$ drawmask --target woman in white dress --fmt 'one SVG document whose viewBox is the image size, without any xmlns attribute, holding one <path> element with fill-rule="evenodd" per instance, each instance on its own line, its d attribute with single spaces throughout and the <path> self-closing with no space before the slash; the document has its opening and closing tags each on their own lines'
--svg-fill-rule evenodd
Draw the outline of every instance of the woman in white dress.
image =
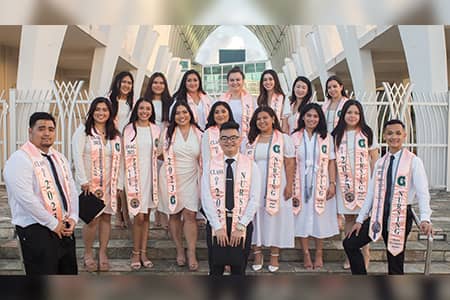
<svg viewBox="0 0 450 300">
<path fill-rule="evenodd" d="M 174 93 L 173 97 L 175 101 L 186 101 L 189 105 L 194 115 L 194 119 L 201 129 L 204 130 L 207 122 L 207 118 L 212 104 L 211 100 L 203 89 L 202 84 L 201 77 L 199 73 L 192 69 L 185 72 L 182 78 L 179 89 Z"/>
<path fill-rule="evenodd" d="M 86 193 L 92 193 L 104 201 L 106 206 L 103 212 L 88 224 L 85 224 L 83 228 L 84 251 L 84 263 L 88 271 L 109 271 L 109 264 L 107 254 L 107 248 L 110 237 L 111 225 L 111 216 L 117 209 L 117 194 L 123 186 L 122 179 L 120 175 L 121 143 L 120 135 L 114 124 L 114 120 L 112 116 L 112 110 L 110 102 L 107 98 L 100 97 L 93 100 L 88 111 L 86 123 L 78 128 L 73 135 L 72 144 L 72 150 L 75 169 L 75 178 L 82 191 Z M 98 230 L 100 247 L 99 248 L 98 258 L 99 264 L 94 260 L 92 247 Z"/>
<path fill-rule="evenodd" d="M 330 134 L 336 126 L 341 114 L 343 106 L 348 99 L 342 80 L 338 76 L 333 75 L 327 79 L 326 84 L 327 94 L 326 92 L 327 99 L 322 106 L 323 111 L 327 122 L 327 130 Z"/>
<path fill-rule="evenodd" d="M 337 183 L 336 196 L 338 213 L 344 215 L 345 219 L 345 236 L 350 232 L 355 222 L 366 196 L 368 183 L 375 163 L 378 158 L 378 145 L 375 140 L 373 132 L 367 124 L 365 120 L 363 108 L 359 101 L 355 100 L 348 100 L 344 105 L 342 111 L 342 116 L 332 134 L 335 144 L 337 167 Z M 363 246 L 363 253 L 367 269 L 370 260 L 369 245 Z M 349 269 L 350 265 L 347 257 L 344 265 L 344 269 Z"/>
<path fill-rule="evenodd" d="M 290 97 L 290 109 L 288 119 L 288 121 L 282 124 L 283 132 L 290 134 L 294 131 L 297 126 L 299 116 L 303 107 L 312 100 L 312 85 L 309 79 L 303 76 L 298 76 L 295 80 L 292 86 L 292 94 Z"/>
<path fill-rule="evenodd" d="M 254 111 L 257 106 L 256 102 L 250 94 L 246 91 L 244 87 L 245 83 L 245 75 L 239 67 L 233 67 L 227 74 L 228 91 L 221 96 L 219 100 L 226 102 L 230 105 L 235 120 L 240 126 L 240 131 L 242 136 L 247 136 L 249 129 L 249 123 Z"/>
<path fill-rule="evenodd" d="M 300 237 L 304 255 L 304 268 L 309 269 L 319 269 L 323 267 L 323 239 L 331 237 L 339 233 L 337 220 L 336 201 L 334 197 L 336 185 L 336 169 L 335 156 L 332 138 L 327 132 L 325 117 L 319 105 L 315 103 L 309 103 L 303 109 L 299 119 L 297 128 L 291 137 L 295 147 L 297 161 L 296 166 L 296 174 L 294 182 L 293 203 L 295 217 L 295 235 Z M 316 247 L 314 265 L 312 263 L 309 248 L 309 241 L 310 237 L 314 238 Z"/>
<path fill-rule="evenodd" d="M 156 72 L 151 75 L 144 96 L 144 98 L 151 100 L 155 109 L 155 122 L 160 128 L 162 130 L 168 126 L 169 118 L 169 110 L 173 102 L 173 100 L 170 94 L 167 81 L 163 73 Z"/>
<path fill-rule="evenodd" d="M 269 69 L 264 71 L 261 75 L 259 87 L 260 93 L 257 99 L 257 106 L 269 106 L 274 110 L 275 114 L 280 122 L 282 128 L 286 126 L 290 108 L 289 103 L 286 98 L 281 86 L 277 73 L 273 70 Z"/>
<path fill-rule="evenodd" d="M 134 95 L 134 80 L 132 74 L 126 70 L 117 74 L 111 84 L 109 96 L 112 107 L 112 115 L 117 129 L 122 133 L 125 126 L 128 122 L 131 111 L 133 107 Z M 128 214 L 125 194 L 121 193 L 119 195 L 117 210 L 115 218 L 115 224 L 117 227 L 126 228 L 130 222 Z"/>
<path fill-rule="evenodd" d="M 325 115 L 327 122 L 327 130 L 330 134 L 334 130 L 340 118 L 343 106 L 348 99 L 342 80 L 338 76 L 333 75 L 328 78 L 326 82 L 327 94 L 326 92 L 327 99 L 323 105 L 322 104 L 322 109 Z M 338 222 L 340 230 L 344 230 L 344 226 L 345 220 L 343 215 L 338 214 Z"/>
<path fill-rule="evenodd" d="M 133 219 L 133 248 L 130 266 L 134 269 L 138 269 L 142 266 L 146 268 L 150 268 L 154 265 L 148 258 L 146 254 L 149 230 L 149 216 L 151 209 L 157 208 L 158 197 L 157 148 L 160 135 L 160 129 L 155 123 L 154 107 L 151 101 L 141 97 L 136 103 L 130 117 L 129 124 L 125 127 L 123 136 L 124 162 L 124 170 L 127 180 L 125 184 L 125 190 L 127 195 L 128 209 Z"/>
<path fill-rule="evenodd" d="M 151 100 L 154 107 L 155 123 L 160 128 L 161 132 L 168 126 L 169 118 L 169 110 L 173 102 L 173 100 L 170 94 L 167 81 L 163 73 L 156 72 L 151 75 L 145 94 L 143 98 Z M 154 210 L 154 223 L 156 227 L 161 227 L 168 230 L 168 215 L 158 210 Z M 162 160 L 158 160 L 158 172 L 162 164 Z"/>
<path fill-rule="evenodd" d="M 160 170 L 159 176 L 160 198 L 160 204 L 159 209 L 170 215 L 169 218 L 169 228 L 172 238 L 176 245 L 177 254 L 176 261 L 179 266 L 183 266 L 187 263 L 182 242 L 182 235 L 183 231 L 187 242 L 187 254 L 189 270 L 194 271 L 198 270 L 198 262 L 196 256 L 196 244 L 198 233 L 196 218 L 196 214 L 199 210 L 200 204 L 200 194 L 199 187 L 201 175 L 201 169 L 200 165 L 201 161 L 200 153 L 201 147 L 201 131 L 198 126 L 194 121 L 193 114 L 189 106 L 186 102 L 180 101 L 175 104 L 171 116 L 169 126 L 163 133 L 160 140 L 164 140 L 164 145 L 159 146 L 164 155 L 164 163 Z"/>
<path fill-rule="evenodd" d="M 228 103 L 221 101 L 216 101 L 212 106 L 209 114 L 207 120 L 206 128 L 202 136 L 201 151 L 203 172 L 209 172 L 209 161 L 212 160 L 215 155 L 220 155 L 222 152 L 219 142 L 220 126 L 227 122 L 235 122 L 231 109 Z"/>
<path fill-rule="evenodd" d="M 248 137 L 247 154 L 255 160 L 261 172 L 262 181 L 260 203 L 254 219 L 254 229 L 252 239 L 255 258 L 252 267 L 255 272 L 261 270 L 263 265 L 263 258 L 261 247 L 270 247 L 270 262 L 268 268 L 270 272 L 276 272 L 279 268 L 279 260 L 280 248 L 295 248 L 294 219 L 292 208 L 292 195 L 295 166 L 295 151 L 290 137 L 282 133 L 279 121 L 273 109 L 267 106 L 260 106 L 256 110 L 250 122 L 250 129 Z"/>
</svg>

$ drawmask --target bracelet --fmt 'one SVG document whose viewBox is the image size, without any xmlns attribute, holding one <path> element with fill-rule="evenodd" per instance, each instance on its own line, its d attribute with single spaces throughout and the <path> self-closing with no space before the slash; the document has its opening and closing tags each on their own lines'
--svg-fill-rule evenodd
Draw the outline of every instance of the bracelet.
<svg viewBox="0 0 450 300">
<path fill-rule="evenodd" d="M 337 182 L 334 181 L 330 182 L 330 186 L 332 183 L 335 187 L 336 185 L 336 183 Z"/>
</svg>

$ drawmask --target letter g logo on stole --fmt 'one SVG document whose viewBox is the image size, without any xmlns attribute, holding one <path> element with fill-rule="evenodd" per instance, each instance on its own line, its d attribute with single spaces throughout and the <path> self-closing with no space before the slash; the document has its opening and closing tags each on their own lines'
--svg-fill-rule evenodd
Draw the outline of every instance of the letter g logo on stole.
<svg viewBox="0 0 450 300">
<path fill-rule="evenodd" d="M 407 185 L 406 184 L 406 180 L 405 176 L 399 176 L 397 180 L 398 185 L 403 186 Z"/>
<path fill-rule="evenodd" d="M 364 139 L 360 139 L 358 142 L 359 147 L 364 148 L 366 147 L 365 142 L 365 140 Z"/>
<path fill-rule="evenodd" d="M 120 150 L 120 144 L 119 143 L 115 143 L 115 148 L 118 153 Z"/>
<path fill-rule="evenodd" d="M 276 153 L 280 153 L 280 145 L 277 144 L 273 146 L 273 151 Z"/>
<path fill-rule="evenodd" d="M 322 151 L 322 153 L 326 153 L 327 151 L 327 145 L 323 145 L 321 149 Z"/>
<path fill-rule="evenodd" d="M 170 198 L 170 202 L 172 205 L 175 204 L 176 200 L 175 196 L 171 196 Z"/>
</svg>

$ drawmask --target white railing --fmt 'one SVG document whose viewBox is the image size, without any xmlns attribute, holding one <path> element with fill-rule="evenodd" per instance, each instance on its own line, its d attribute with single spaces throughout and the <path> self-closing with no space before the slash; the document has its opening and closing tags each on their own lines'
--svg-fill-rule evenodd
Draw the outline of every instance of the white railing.
<svg viewBox="0 0 450 300">
<path fill-rule="evenodd" d="M 7 140 L 7 119 L 6 121 L 8 110 L 8 105 L 5 98 L 4 99 L 5 93 L 5 91 L 0 91 L 0 184 L 4 184 L 3 177 L 3 168 L 8 156 L 7 149 L 8 145 Z"/>
<path fill-rule="evenodd" d="M 394 118 L 402 120 L 407 128 L 407 139 L 404 145 L 418 155 L 423 161 L 428 176 L 430 188 L 441 188 L 450 187 L 447 182 L 448 178 L 449 160 L 448 148 L 449 120 L 449 92 L 418 93 L 412 92 L 414 85 L 393 84 L 383 83 L 384 91 L 380 91 L 375 93 L 361 93 L 358 99 L 363 104 L 367 121 L 370 126 L 373 130 L 381 147 L 382 153 L 385 153 L 387 146 L 382 137 L 382 127 L 385 122 Z"/>
<path fill-rule="evenodd" d="M 71 159 L 71 144 L 72 136 L 75 130 L 84 120 L 87 112 L 91 97 L 86 92 L 82 92 L 83 81 L 65 82 L 60 83 L 54 80 L 51 88 L 47 90 L 24 90 L 10 89 L 9 132 L 9 136 L 8 140 L 9 146 L 9 155 L 17 150 L 28 138 L 28 121 L 31 114 L 37 111 L 46 111 L 52 114 L 55 118 L 57 131 L 55 139 L 55 146 L 59 151 L 63 152 L 70 161 Z"/>
<path fill-rule="evenodd" d="M 407 126 L 408 136 L 406 146 L 418 155 L 423 161 L 428 175 L 430 187 L 435 188 L 446 188 L 450 191 L 450 150 L 448 146 L 450 121 L 449 114 L 449 92 L 414 93 L 412 85 L 383 83 L 384 91 L 357 93 L 355 98 L 361 101 L 364 107 L 367 121 L 373 130 L 383 154 L 386 150 L 387 145 L 382 141 L 382 126 L 388 119 L 397 118 L 403 120 Z M 48 111 L 56 117 L 58 130 L 55 143 L 56 147 L 71 160 L 71 141 L 73 132 L 84 121 L 90 101 L 94 98 L 82 90 L 83 81 L 61 83 L 54 81 L 50 90 L 24 90 L 11 89 L 9 96 L 9 107 L 4 99 L 4 93 L 0 93 L 0 122 L 1 126 L 0 135 L 0 168 L 3 168 L 6 158 L 27 140 L 28 117 L 35 111 Z M 313 93 L 313 101 L 317 101 L 317 94 Z"/>
</svg>

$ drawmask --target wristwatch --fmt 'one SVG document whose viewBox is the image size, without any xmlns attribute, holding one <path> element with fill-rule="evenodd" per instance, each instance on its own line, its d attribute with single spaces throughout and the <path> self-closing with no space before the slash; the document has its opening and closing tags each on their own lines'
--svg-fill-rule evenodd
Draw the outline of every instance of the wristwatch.
<svg viewBox="0 0 450 300">
<path fill-rule="evenodd" d="M 237 230 L 242 232 L 243 231 L 246 229 L 246 226 L 242 225 L 244 224 L 238 223 L 236 226 L 236 228 Z"/>
</svg>

